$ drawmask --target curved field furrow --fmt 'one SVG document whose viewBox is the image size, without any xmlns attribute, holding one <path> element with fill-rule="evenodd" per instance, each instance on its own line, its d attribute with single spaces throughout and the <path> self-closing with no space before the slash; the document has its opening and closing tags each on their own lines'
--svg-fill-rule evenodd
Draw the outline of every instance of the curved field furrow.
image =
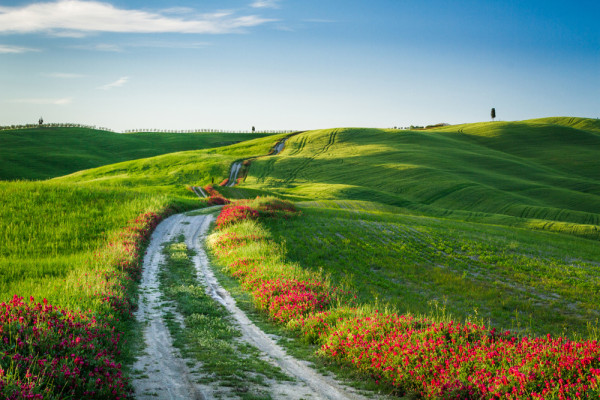
<svg viewBox="0 0 600 400">
<path fill-rule="evenodd" d="M 318 156 L 327 152 L 335 143 L 338 132 L 337 130 L 332 130 L 328 137 L 328 141 L 323 147 L 304 159 L 298 166 L 290 171 L 284 182 L 288 183 L 292 182 L 297 179 L 299 173 L 308 167 L 312 161 L 314 161 Z M 304 149 L 307 138 L 304 138 L 301 148 Z M 300 153 L 301 149 L 297 152 Z"/>
</svg>

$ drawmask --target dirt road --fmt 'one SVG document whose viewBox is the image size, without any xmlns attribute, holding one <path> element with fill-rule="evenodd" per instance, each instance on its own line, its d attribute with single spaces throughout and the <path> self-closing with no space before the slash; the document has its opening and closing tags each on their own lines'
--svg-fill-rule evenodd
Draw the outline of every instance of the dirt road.
<svg viewBox="0 0 600 400">
<path fill-rule="evenodd" d="M 238 161 L 233 164 L 231 168 L 229 178 L 226 187 L 232 187 L 236 185 L 238 176 L 242 166 L 242 161 Z M 284 149 L 286 141 L 289 139 L 285 138 L 280 141 L 273 147 L 272 152 L 268 155 L 271 156 L 278 155 Z"/>
<path fill-rule="evenodd" d="M 134 366 L 136 373 L 133 382 L 137 399 L 213 399 L 216 393 L 223 393 L 218 388 L 196 383 L 202 374 L 201 364 L 190 369 L 188 360 L 182 358 L 179 351 L 173 347 L 173 342 L 164 319 L 165 311 L 177 314 L 170 305 L 161 300 L 160 288 L 158 282 L 158 272 L 163 261 L 162 245 L 183 233 L 187 247 L 196 250 L 193 260 L 199 285 L 203 285 L 210 296 L 228 310 L 233 316 L 242 334 L 241 339 L 260 350 L 264 358 L 290 376 L 295 378 L 296 382 L 274 382 L 269 389 L 271 397 L 277 399 L 364 399 L 364 397 L 341 385 L 331 378 L 319 374 L 304 362 L 289 356 L 276 342 L 253 323 L 236 305 L 235 301 L 227 291 L 222 288 L 212 272 L 204 246 L 204 242 L 210 225 L 215 216 L 209 215 L 187 216 L 183 214 L 178 214 L 163 221 L 154 232 L 144 260 L 144 270 L 141 284 L 140 305 L 136 317 L 144 326 L 143 332 L 145 347 Z"/>
</svg>

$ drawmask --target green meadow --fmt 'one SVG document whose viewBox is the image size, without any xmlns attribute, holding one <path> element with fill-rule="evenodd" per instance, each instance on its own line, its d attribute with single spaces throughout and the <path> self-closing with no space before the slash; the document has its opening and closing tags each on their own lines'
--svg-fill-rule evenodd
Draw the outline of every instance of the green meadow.
<svg viewBox="0 0 600 400">
<path fill-rule="evenodd" d="M 258 135 L 264 137 L 250 141 L 247 145 L 236 144 L 220 149 L 192 150 L 133 160 L 81 171 L 63 177 L 42 181 L 0 181 L 0 298 L 2 302 L 17 294 L 24 297 L 46 298 L 54 304 L 81 310 L 97 310 L 102 304 L 93 294 L 99 289 L 97 279 L 99 263 L 95 256 L 129 221 L 146 212 L 159 212 L 173 205 L 187 210 L 202 207 L 206 204 L 185 188 L 189 185 L 205 185 L 216 179 L 217 183 L 227 176 L 230 165 L 237 160 L 267 153 L 282 135 Z M 209 133 L 189 134 L 174 134 L 152 133 L 120 135 L 97 130 L 93 135 L 108 136 L 148 136 L 147 146 L 154 152 L 170 151 L 165 143 L 172 142 L 172 146 L 191 146 L 190 138 L 195 137 L 202 146 L 221 145 L 228 138 L 249 138 L 250 134 Z M 81 154 L 82 147 L 94 154 L 95 141 L 85 142 L 92 134 L 88 129 L 60 128 L 60 137 L 71 137 L 71 142 L 65 141 L 64 157 L 53 161 L 56 166 L 71 163 L 72 155 Z M 2 151 L 20 156 L 19 162 L 29 171 L 40 168 L 35 159 L 28 161 L 26 152 L 19 154 L 16 147 L 12 147 L 9 139 Z M 14 131 L 31 142 L 38 138 L 38 131 L 33 129 L 33 134 L 27 130 Z M 11 131 L 1 131 L 0 142 L 4 140 Z M 36 172 L 26 177 L 34 180 L 39 177 Z M 134 157 L 135 139 L 129 150 Z M 119 145 L 117 138 L 112 144 L 116 149 Z M 80 146 L 69 147 L 72 141 Z M 139 153 L 143 154 L 144 148 L 138 148 Z M 157 139 L 153 145 L 151 137 Z"/>
<path fill-rule="evenodd" d="M 597 321 L 600 316 L 600 262 L 600 251 L 596 241 L 555 233 L 418 215 L 408 215 L 397 210 L 376 208 L 362 202 L 344 201 L 298 202 L 303 213 L 301 217 L 284 221 L 273 220 L 265 222 L 274 243 L 284 249 L 289 262 L 296 263 L 316 274 L 324 272 L 338 286 L 350 289 L 357 294 L 360 302 L 400 313 L 429 314 L 438 307 L 459 320 L 472 319 L 483 320 L 488 326 L 534 336 L 547 334 L 586 337 L 598 328 Z"/>
<path fill-rule="evenodd" d="M 5 130 L 0 131 L 0 180 L 33 179 L 46 179 L 64 175 L 82 170 L 120 162 L 187 150 L 194 150 L 231 145 L 243 141 L 267 136 L 267 134 L 194 132 L 190 133 L 144 132 L 123 134 L 86 128 L 70 128 L 38 127 L 40 128 Z"/>
<path fill-rule="evenodd" d="M 529 121 L 476 123 L 423 130 L 401 130 L 344 128 L 275 135 L 215 133 L 180 134 L 158 133 L 120 134 L 75 128 L 39 129 L 0 132 L 0 263 L 0 300 L 5 301 L 15 294 L 47 299 L 56 305 L 85 310 L 101 307 L 93 295 L 95 282 L 86 278 L 98 273 L 95 255 L 130 220 L 143 212 L 159 212 L 174 204 L 185 210 L 205 206 L 187 187 L 222 182 L 235 161 L 250 160 L 244 181 L 236 187 L 218 189 L 230 198 L 253 198 L 259 195 L 274 195 L 295 201 L 303 213 L 300 218 L 268 222 L 269 235 L 288 259 L 310 273 L 316 272 L 357 293 L 359 300 L 404 312 L 427 313 L 442 306 L 457 319 L 478 318 L 500 328 L 541 335 L 549 333 L 578 337 L 598 335 L 593 329 L 600 314 L 600 252 L 597 245 L 600 233 L 600 121 L 580 118 L 547 118 Z M 266 156 L 278 141 L 289 136 L 284 151 L 276 156 Z"/>
<path fill-rule="evenodd" d="M 271 224 L 273 235 L 288 250 L 290 260 L 310 269 L 327 273 L 339 284 L 348 285 L 366 302 L 373 299 L 400 312 L 427 313 L 437 304 L 459 319 L 478 317 L 496 327 L 537 335 L 549 333 L 578 337 L 597 334 L 597 320 L 600 315 L 597 241 L 600 237 L 600 167 L 597 155 L 600 148 L 600 121 L 580 118 L 549 118 L 528 121 L 481 123 L 411 131 L 348 128 L 307 132 L 290 137 L 281 156 L 255 160 L 243 186 L 224 190 L 232 195 L 264 191 L 294 200 L 304 211 L 304 218 Z"/>
<path fill-rule="evenodd" d="M 72 183 L 94 187 L 124 189 L 155 193 L 168 193 L 181 196 L 192 196 L 191 192 L 184 189 L 189 185 L 204 185 L 212 183 L 216 185 L 229 176 L 229 169 L 234 162 L 240 160 L 268 154 L 272 147 L 287 134 L 277 134 L 225 147 L 172 153 L 159 156 L 128 161 L 77 172 L 66 176 L 55 178 L 54 181 Z"/>
<path fill-rule="evenodd" d="M 567 233 L 597 239 L 600 220 L 600 163 L 597 154 L 600 143 L 600 121 L 566 118 L 556 118 L 509 123 L 501 122 L 472 124 L 414 131 L 370 129 L 335 129 L 309 132 L 290 137 L 281 156 L 258 159 L 253 164 L 244 186 L 265 191 L 295 200 L 360 200 L 400 207 L 420 214 L 521 226 Z"/>
<path fill-rule="evenodd" d="M 132 192 L 92 188 L 48 182 L 0 182 L 0 291 L 0 297 L 4 302 L 15 294 L 25 297 L 34 296 L 38 301 L 45 297 L 54 304 L 81 310 L 96 310 L 100 300 L 91 296 L 100 289 L 96 278 L 99 272 L 99 260 L 95 257 L 98 250 L 106 245 L 129 220 L 144 212 L 159 212 L 175 201 L 162 194 L 151 195 Z"/>
</svg>

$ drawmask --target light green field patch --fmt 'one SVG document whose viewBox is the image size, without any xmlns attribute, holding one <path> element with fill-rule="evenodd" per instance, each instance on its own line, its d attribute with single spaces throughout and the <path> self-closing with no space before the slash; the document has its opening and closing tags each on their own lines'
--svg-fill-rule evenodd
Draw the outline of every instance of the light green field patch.
<svg viewBox="0 0 600 400">
<path fill-rule="evenodd" d="M 401 312 L 428 313 L 431 300 L 446 304 L 447 310 L 460 320 L 476 314 L 498 328 L 542 335 L 549 333 L 575 336 L 588 334 L 587 324 L 600 317 L 600 251 L 594 241 L 544 232 L 437 218 L 367 210 L 359 203 L 339 204 L 335 201 L 319 201 L 315 208 L 303 202 L 303 217 L 289 221 L 269 221 L 267 225 L 276 243 L 282 243 L 286 250 L 288 259 L 314 272 L 323 271 L 336 283 L 354 288 L 363 302 L 372 303 L 374 298 L 382 307 L 386 304 Z"/>
</svg>

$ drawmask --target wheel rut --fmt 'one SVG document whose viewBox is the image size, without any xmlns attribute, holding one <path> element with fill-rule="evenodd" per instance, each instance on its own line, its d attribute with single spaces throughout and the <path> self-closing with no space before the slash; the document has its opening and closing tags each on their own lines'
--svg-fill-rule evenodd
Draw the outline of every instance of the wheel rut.
<svg viewBox="0 0 600 400">
<path fill-rule="evenodd" d="M 330 134 L 327 142 L 322 148 L 311 155 L 307 157 L 299 163 L 299 165 L 290 172 L 284 182 L 286 183 L 290 183 L 297 179 L 298 175 L 305 169 L 306 169 L 311 162 L 320 155 L 328 152 L 331 147 L 336 143 L 336 139 L 338 134 L 338 130 L 333 130 Z M 301 143 L 302 150 L 307 142 L 306 141 Z"/>
<path fill-rule="evenodd" d="M 237 180 L 239 173 L 242 169 L 243 161 L 237 161 L 232 164 L 228 181 L 226 187 L 232 187 L 237 184 Z M 273 156 L 277 155 L 281 153 L 285 147 L 286 142 L 290 137 L 286 137 L 275 144 L 268 156 Z M 269 166 L 272 168 L 272 165 Z"/>
<path fill-rule="evenodd" d="M 163 243 L 171 241 L 179 233 L 183 215 L 179 214 L 170 217 L 159 224 L 152 235 L 143 263 L 143 271 L 140 290 L 139 308 L 134 317 L 143 325 L 144 351 L 134 364 L 133 368 L 135 372 L 132 383 L 134 387 L 136 398 L 141 399 L 208 399 L 201 388 L 194 384 L 195 377 L 188 368 L 184 360 L 174 346 L 170 333 L 166 325 L 164 316 L 166 311 L 173 311 L 168 303 L 162 301 L 158 278 L 159 267 L 164 261 L 162 250 Z"/>
<path fill-rule="evenodd" d="M 295 379 L 291 382 L 270 381 L 268 391 L 272 399 L 321 399 L 332 400 L 353 399 L 362 400 L 367 398 L 343 386 L 330 377 L 319 374 L 306 363 L 291 356 L 272 338 L 255 325 L 236 304 L 231 295 L 220 285 L 211 268 L 204 244 L 211 223 L 215 218 L 211 215 L 188 216 L 179 214 L 162 221 L 153 234 L 144 261 L 144 267 L 140 291 L 140 305 L 136 315 L 137 320 L 143 324 L 144 350 L 134 365 L 135 375 L 132 381 L 137 399 L 212 399 L 223 393 L 221 388 L 197 384 L 202 375 L 202 368 L 200 364 L 192 371 L 188 366 L 190 361 L 181 357 L 179 350 L 175 348 L 164 319 L 165 313 L 174 311 L 170 304 L 162 301 L 158 278 L 159 267 L 164 261 L 162 250 L 164 244 L 183 234 L 187 248 L 193 249 L 195 254 L 192 259 L 199 284 L 205 287 L 206 293 L 228 310 L 242 334 L 241 340 L 257 348 L 261 353 L 261 357 L 279 368 L 286 374 Z"/>
</svg>

